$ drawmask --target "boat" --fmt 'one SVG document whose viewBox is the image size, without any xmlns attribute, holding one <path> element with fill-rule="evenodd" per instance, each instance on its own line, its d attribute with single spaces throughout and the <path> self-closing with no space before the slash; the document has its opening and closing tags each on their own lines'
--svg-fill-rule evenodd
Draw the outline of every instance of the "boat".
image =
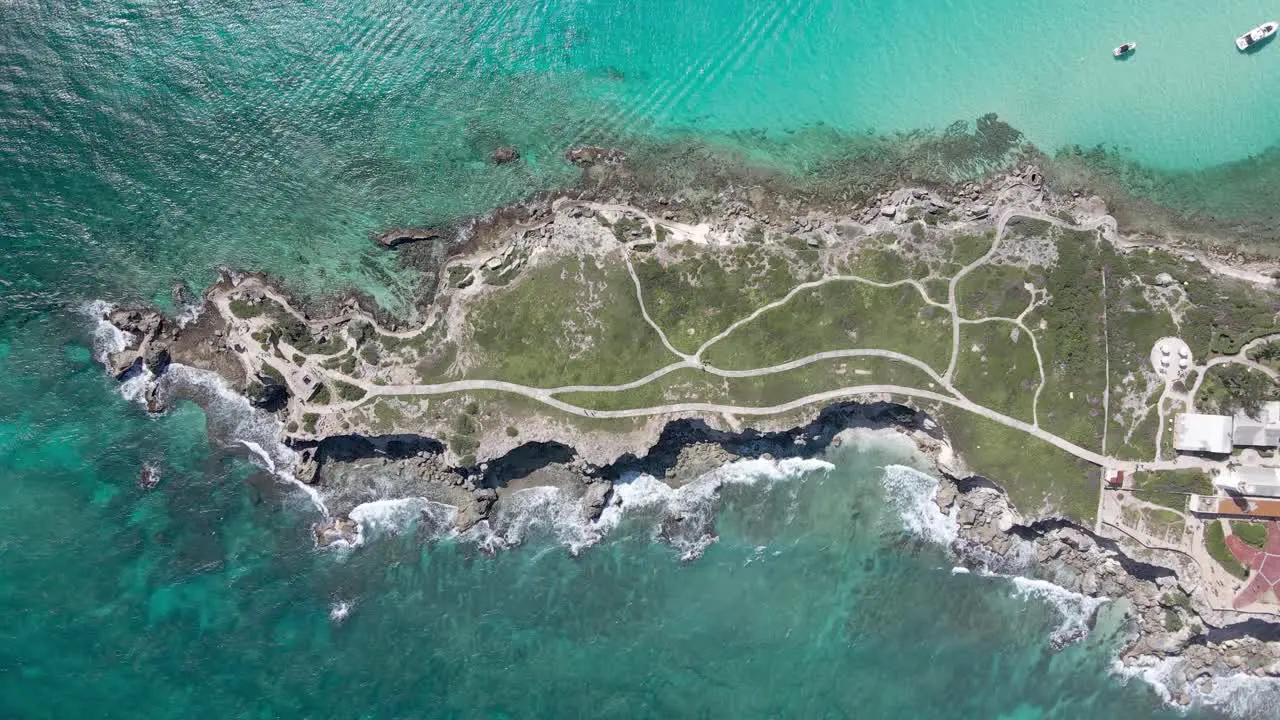
<svg viewBox="0 0 1280 720">
<path fill-rule="evenodd" d="M 1137 46 L 1137 42 L 1126 42 L 1112 50 L 1114 57 L 1119 58 L 1124 56 L 1136 50 Z"/>
<path fill-rule="evenodd" d="M 1276 21 L 1268 21 L 1236 39 L 1236 44 L 1239 50 L 1245 51 L 1257 45 L 1261 42 L 1275 34 L 1280 28 L 1280 24 Z"/>
</svg>

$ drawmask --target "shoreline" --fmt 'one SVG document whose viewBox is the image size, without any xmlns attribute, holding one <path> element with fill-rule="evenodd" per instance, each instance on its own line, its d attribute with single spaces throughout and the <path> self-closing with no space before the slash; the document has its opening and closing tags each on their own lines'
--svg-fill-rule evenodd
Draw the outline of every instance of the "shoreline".
<svg viewBox="0 0 1280 720">
<path fill-rule="evenodd" d="M 973 571 L 1045 574 L 1057 586 L 1086 597 L 1124 598 L 1133 604 L 1134 642 L 1123 652 L 1125 667 L 1143 667 L 1155 658 L 1175 658 L 1186 667 L 1173 672 L 1173 702 L 1190 702 L 1189 687 L 1207 693 L 1205 678 L 1228 677 L 1245 668 L 1260 676 L 1279 676 L 1280 641 L 1258 639 L 1265 629 L 1195 604 L 1196 571 L 1192 564 L 1108 538 L 1057 514 L 1023 517 L 997 482 L 969 472 L 932 415 L 944 397 L 921 392 L 914 400 L 895 385 L 877 385 L 874 392 L 831 391 L 751 416 L 714 406 L 646 410 L 646 419 L 607 431 L 549 418 L 550 408 L 523 409 L 520 433 L 482 435 L 464 457 L 439 428 L 379 434 L 364 426 L 297 427 L 302 388 L 316 382 L 308 362 L 285 366 L 253 349 L 248 338 L 265 331 L 259 322 L 237 315 L 235 302 L 278 305 L 305 334 L 299 341 L 328 348 L 334 338 L 348 338 L 350 326 L 364 322 L 384 336 L 414 339 L 435 323 L 450 322 L 448 298 L 474 281 L 449 277 L 452 260 L 464 254 L 500 259 L 493 272 L 526 263 L 528 238 L 546 238 L 549 224 L 582 219 L 581 210 L 612 213 L 619 225 L 635 211 L 653 227 L 655 215 L 695 244 L 707 242 L 703 219 L 709 214 L 731 232 L 749 222 L 775 223 L 774 217 L 731 195 L 684 205 L 662 196 L 639 202 L 629 195 L 593 205 L 573 191 L 549 194 L 462 224 L 452 240 L 414 236 L 397 250 L 435 259 L 424 272 L 436 285 L 415 304 L 427 317 L 422 325 L 370 309 L 358 294 L 301 303 L 264 274 L 226 272 L 204 295 L 203 310 L 183 324 L 148 309 L 96 306 L 97 336 L 110 343 L 97 356 L 150 414 L 162 414 L 175 400 L 192 399 L 209 410 L 211 377 L 222 383 L 212 394 L 235 394 L 237 410 L 259 419 L 251 439 L 224 432 L 260 457 L 272 473 L 300 484 L 326 518 L 312 529 L 318 546 L 357 546 L 373 519 L 368 503 L 422 500 L 428 506 L 399 505 L 459 534 L 488 528 L 493 514 L 521 490 L 551 488 L 573 504 L 572 521 L 590 527 L 619 504 L 618 482 L 624 477 L 651 476 L 675 492 L 733 461 L 813 459 L 852 428 L 905 434 L 943 477 L 937 504 L 958 519 L 958 537 L 951 550 Z M 1041 201 L 1049 193 L 1037 168 L 1029 167 L 1008 176 L 940 191 L 905 187 L 871 196 L 851 217 L 870 233 L 902 226 L 908 207 L 945 212 L 958 232 L 1004 226 L 1012 215 L 991 216 L 994 209 Z M 1049 221 L 1069 211 L 1072 227 L 1099 230 L 1121 250 L 1166 245 L 1121 238 L 1100 197 L 1054 198 L 1039 215 Z M 671 517 L 660 536 L 694 558 L 714 531 L 713 513 Z M 1236 268 L 1220 258 L 1199 256 L 1209 273 L 1270 285 L 1270 272 Z M 786 229 L 820 236 L 840 221 L 813 209 L 794 215 Z M 689 368 L 700 358 L 676 350 L 646 312 L 646 319 Z M 479 545 L 492 551 L 512 543 L 495 532 Z M 332 404 L 335 414 L 361 405 L 359 398 Z M 549 390 L 528 389 L 554 409 Z M 272 382 L 260 368 L 269 366 L 281 377 Z M 519 238 L 503 251 L 504 232 Z M 397 229 L 394 237 L 413 236 L 418 230 Z M 461 383 L 462 393 L 489 386 Z M 458 508 L 442 514 L 429 509 L 435 505 Z"/>
</svg>

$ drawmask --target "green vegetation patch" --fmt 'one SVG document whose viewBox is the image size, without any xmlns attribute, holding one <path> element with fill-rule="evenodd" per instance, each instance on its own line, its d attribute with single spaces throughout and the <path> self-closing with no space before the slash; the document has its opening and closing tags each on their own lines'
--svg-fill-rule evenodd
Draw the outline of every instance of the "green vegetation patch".
<svg viewBox="0 0 1280 720">
<path fill-rule="evenodd" d="M 1031 338 L 1017 326 L 1006 322 L 990 322 L 979 324 L 966 324 L 961 327 L 959 354 L 954 385 L 971 400 L 1008 415 L 1028 422 L 1032 422 L 1034 393 L 1040 382 L 1039 368 Z"/>
<path fill-rule="evenodd" d="M 403 412 L 386 399 L 375 399 L 372 404 L 375 430 L 384 434 L 398 431 L 403 425 L 404 417 Z"/>
<path fill-rule="evenodd" d="M 951 263 L 961 267 L 971 264 L 984 256 L 990 249 L 994 241 L 994 232 L 990 232 L 981 236 L 966 235 L 958 236 L 952 240 Z"/>
<path fill-rule="evenodd" d="M 953 441 L 954 448 L 965 460 L 969 468 L 1003 487 L 1016 507 L 1025 512 L 1034 513 L 1047 506 L 1076 521 L 1090 526 L 1094 521 L 1100 492 L 1098 468 L 1020 431 L 949 406 L 942 411 L 944 428 Z"/>
<path fill-rule="evenodd" d="M 1224 532 L 1221 523 L 1215 519 L 1206 523 L 1204 535 L 1204 542 L 1209 555 L 1233 576 L 1242 579 L 1248 578 L 1248 570 L 1231 553 L 1226 544 Z"/>
<path fill-rule="evenodd" d="M 780 299 L 801 282 L 794 274 L 782 251 L 762 247 L 740 248 L 722 253 L 718 259 L 699 255 L 662 264 L 657 259 L 645 259 L 633 264 L 642 287 L 647 310 L 658 325 L 663 328 L 674 346 L 684 352 L 694 352 L 700 345 L 761 306 Z"/>
<path fill-rule="evenodd" d="M 1024 268 L 1007 265 L 983 265 L 966 274 L 957 284 L 957 303 L 962 317 L 969 319 L 979 319 L 993 316 L 1015 318 L 1027 308 L 1032 299 L 1024 284 L 1033 279 Z"/>
<path fill-rule="evenodd" d="M 253 303 L 241 298 L 235 298 L 229 301 L 229 308 L 232 314 L 238 318 L 245 319 L 253 318 L 262 315 L 264 310 L 261 305 L 257 303 Z"/>
<path fill-rule="evenodd" d="M 1254 347 L 1247 353 L 1247 357 L 1268 367 L 1274 370 L 1280 371 L 1280 342 L 1267 342 Z"/>
<path fill-rule="evenodd" d="M 640 377 L 677 359 L 665 349 L 656 333 L 644 322 L 631 280 L 622 266 L 598 267 L 593 261 L 571 258 L 555 264 L 530 270 L 519 282 L 485 300 L 470 312 L 475 346 L 479 349 L 480 363 L 469 371 L 472 377 L 493 378 L 540 387 L 551 387 L 569 384 L 617 384 Z"/>
<path fill-rule="evenodd" d="M 1280 326 L 1277 322 L 1277 311 L 1280 307 L 1280 296 L 1275 291 L 1250 283 L 1222 278 L 1212 278 L 1201 269 L 1197 274 L 1188 277 L 1183 285 L 1189 299 L 1196 306 L 1185 315 L 1183 323 L 1185 331 L 1183 338 L 1189 343 L 1196 358 L 1201 360 L 1211 354 L 1235 354 L 1245 344 L 1255 338 L 1280 331 Z"/>
<path fill-rule="evenodd" d="M 1239 520 L 1231 520 L 1230 525 L 1232 534 L 1238 537 L 1244 542 L 1249 545 L 1260 549 L 1265 547 L 1267 532 L 1265 523 Z"/>
<path fill-rule="evenodd" d="M 1213 494 L 1213 486 L 1207 473 L 1199 469 L 1183 470 L 1143 471 L 1135 474 L 1133 495 L 1140 500 L 1181 511 L 1187 507 L 1187 494 Z"/>
<path fill-rule="evenodd" d="M 1116 257 L 1108 245 L 1099 246 L 1091 233 L 1064 232 L 1058 243 L 1058 260 L 1043 281 L 1052 299 L 1028 317 L 1027 323 L 1037 334 L 1041 352 L 1046 364 L 1046 387 L 1041 396 L 1039 418 L 1042 427 L 1080 446 L 1093 449 L 1100 449 L 1103 421 L 1102 401 L 1106 385 L 1105 339 L 1103 333 L 1102 270 Z"/>
<path fill-rule="evenodd" d="M 355 385 L 341 381 L 333 381 L 332 386 L 333 390 L 341 401 L 357 401 L 365 397 L 366 393 L 363 389 Z"/>
<path fill-rule="evenodd" d="M 892 350 L 912 356 L 936 369 L 945 368 L 949 359 L 950 317 L 944 310 L 926 304 L 916 290 L 908 284 L 887 289 L 850 281 L 830 282 L 798 293 L 786 304 L 766 311 L 709 349 L 706 358 L 709 363 L 727 369 L 745 369 L 770 366 L 824 351 L 857 348 Z"/>
<path fill-rule="evenodd" d="M 1255 417 L 1260 411 L 1263 402 L 1275 399 L 1280 395 L 1280 387 L 1269 377 L 1259 370 L 1236 364 L 1223 364 L 1208 368 L 1196 398 L 1196 404 L 1205 411 L 1226 414 L 1242 411 Z"/>
<path fill-rule="evenodd" d="M 675 371 L 641 387 L 619 392 L 566 393 L 556 398 L 577 406 L 599 410 L 646 408 L 677 402 L 702 402 L 753 407 L 771 407 L 821 392 L 847 387 L 872 384 L 889 384 L 921 388 L 929 388 L 932 382 L 924 372 L 907 364 L 880 358 L 850 358 L 822 361 L 796 369 L 764 376 L 744 378 L 725 378 L 692 368 Z"/>
</svg>

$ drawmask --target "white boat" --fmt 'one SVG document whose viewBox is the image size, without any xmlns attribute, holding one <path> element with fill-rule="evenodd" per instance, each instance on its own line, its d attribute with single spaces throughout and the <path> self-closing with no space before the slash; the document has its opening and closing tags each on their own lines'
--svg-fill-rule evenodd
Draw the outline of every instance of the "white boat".
<svg viewBox="0 0 1280 720">
<path fill-rule="evenodd" d="M 1124 56 L 1127 54 L 1132 52 L 1137 49 L 1137 42 L 1126 42 L 1114 49 L 1113 52 L 1114 57 L 1119 58 Z"/>
<path fill-rule="evenodd" d="M 1244 51 L 1256 45 L 1277 32 L 1280 28 L 1280 24 L 1276 21 L 1268 21 L 1236 39 L 1236 44 L 1239 50 Z"/>
</svg>

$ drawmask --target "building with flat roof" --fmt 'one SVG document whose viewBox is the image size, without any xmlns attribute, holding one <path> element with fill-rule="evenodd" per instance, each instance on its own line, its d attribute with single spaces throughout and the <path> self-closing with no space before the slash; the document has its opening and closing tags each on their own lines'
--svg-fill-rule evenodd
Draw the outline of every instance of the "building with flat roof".
<svg viewBox="0 0 1280 720">
<path fill-rule="evenodd" d="M 1280 468 L 1251 466 L 1242 466 L 1228 469 L 1220 473 L 1213 481 L 1215 487 L 1223 490 L 1249 496 L 1280 497 Z"/>
<path fill-rule="evenodd" d="M 1255 447 L 1276 448 L 1280 443 L 1280 424 L 1261 422 L 1248 418 L 1237 417 L 1234 421 L 1232 440 L 1233 444 L 1238 447 Z"/>
<path fill-rule="evenodd" d="M 1188 452 L 1202 452 L 1220 454 L 1228 454 L 1232 451 L 1234 422 L 1231 416 L 1187 413 L 1176 415 L 1174 430 L 1174 446 L 1176 450 Z"/>
</svg>

